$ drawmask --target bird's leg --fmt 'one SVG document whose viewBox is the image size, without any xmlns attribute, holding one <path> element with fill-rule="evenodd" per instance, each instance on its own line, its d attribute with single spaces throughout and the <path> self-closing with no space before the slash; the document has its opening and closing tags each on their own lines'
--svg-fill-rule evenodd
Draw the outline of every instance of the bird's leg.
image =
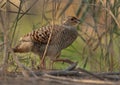
<svg viewBox="0 0 120 85">
<path fill-rule="evenodd" d="M 38 68 L 42 69 L 46 69 L 46 63 L 45 58 L 43 61 L 41 56 L 40 61 L 41 59 L 40 66 Z"/>
<path fill-rule="evenodd" d="M 49 69 L 53 69 L 53 64 L 54 64 L 53 60 L 50 60 Z"/>
<path fill-rule="evenodd" d="M 57 60 L 53 60 L 53 62 L 64 62 L 69 64 L 73 64 L 74 62 L 68 59 L 55 59 Z"/>
<path fill-rule="evenodd" d="M 41 67 L 42 69 L 46 69 L 46 61 L 44 59 L 42 63 L 41 62 Z"/>
<path fill-rule="evenodd" d="M 53 69 L 53 66 L 55 62 L 63 62 L 64 64 L 64 62 L 69 64 L 73 64 L 74 62 L 68 59 L 61 59 L 59 58 L 61 53 L 58 53 L 55 58 L 56 59 L 51 59 L 51 61 L 49 62 L 51 62 L 49 67 L 51 68 L 49 69 Z"/>
<path fill-rule="evenodd" d="M 53 58 L 51 58 L 49 66 L 49 69 L 53 69 L 54 61 L 55 60 L 59 58 L 61 53 L 62 52 L 58 53 L 55 57 L 55 59 Z"/>
<path fill-rule="evenodd" d="M 68 59 L 60 59 L 58 56 L 58 59 L 56 59 L 52 60 L 50 65 L 50 69 L 54 69 L 53 68 L 54 63 L 59 62 L 63 62 L 67 63 L 71 65 L 75 63 L 75 62 L 72 61 Z"/>
</svg>

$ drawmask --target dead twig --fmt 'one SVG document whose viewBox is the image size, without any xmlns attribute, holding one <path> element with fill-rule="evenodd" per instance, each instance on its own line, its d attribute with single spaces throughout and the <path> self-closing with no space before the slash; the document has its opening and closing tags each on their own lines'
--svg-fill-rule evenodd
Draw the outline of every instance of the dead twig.
<svg viewBox="0 0 120 85">
<path fill-rule="evenodd" d="M 81 68 L 78 68 L 76 69 L 82 72 L 86 73 L 98 79 L 103 80 L 104 80 L 104 78 L 92 73 L 93 72 L 90 72 Z"/>
<path fill-rule="evenodd" d="M 79 62 L 76 62 L 74 63 L 69 67 L 64 70 L 66 71 L 70 71 L 75 69 L 78 63 Z"/>
<path fill-rule="evenodd" d="M 96 73 L 96 75 L 100 76 L 109 80 L 117 80 L 115 81 L 120 80 L 120 72 L 106 72 L 104 73 Z"/>
<path fill-rule="evenodd" d="M 97 75 L 120 75 L 120 72 L 104 72 L 102 73 L 97 73 Z"/>
</svg>

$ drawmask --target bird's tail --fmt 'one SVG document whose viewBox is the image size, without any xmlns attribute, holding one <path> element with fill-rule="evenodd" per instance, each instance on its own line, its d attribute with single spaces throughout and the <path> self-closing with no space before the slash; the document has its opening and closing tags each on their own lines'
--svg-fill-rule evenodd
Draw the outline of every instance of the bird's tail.
<svg viewBox="0 0 120 85">
<path fill-rule="evenodd" d="M 30 52 L 32 50 L 33 44 L 32 42 L 20 42 L 18 45 L 13 48 L 12 47 L 13 52 L 17 53 L 21 53 Z"/>
</svg>

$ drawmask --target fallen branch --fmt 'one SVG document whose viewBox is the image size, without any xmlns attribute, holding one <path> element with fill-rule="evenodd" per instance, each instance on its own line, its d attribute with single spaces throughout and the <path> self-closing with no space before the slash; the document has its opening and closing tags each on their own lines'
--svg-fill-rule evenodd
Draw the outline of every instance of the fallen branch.
<svg viewBox="0 0 120 85">
<path fill-rule="evenodd" d="M 104 80 L 104 78 L 97 75 L 88 71 L 81 68 L 78 68 L 79 71 L 86 73 L 98 79 L 103 80 Z"/>
<path fill-rule="evenodd" d="M 75 69 L 78 63 L 79 62 L 76 62 L 74 63 L 69 67 L 64 70 L 66 71 L 70 71 Z"/>
<path fill-rule="evenodd" d="M 78 62 L 74 63 L 70 66 L 64 70 L 59 70 L 55 71 L 57 70 L 53 71 L 45 72 L 40 71 L 34 72 L 37 76 L 41 76 L 46 74 L 56 76 L 73 76 L 77 75 L 75 76 L 79 75 L 79 72 L 77 71 L 72 71 L 76 68 L 77 64 L 77 63 Z M 31 76 L 32 76 L 32 75 L 31 74 Z"/>
<path fill-rule="evenodd" d="M 108 72 L 106 73 L 96 73 L 96 75 L 100 76 L 109 80 L 117 80 L 115 81 L 120 80 L 120 72 Z"/>
</svg>

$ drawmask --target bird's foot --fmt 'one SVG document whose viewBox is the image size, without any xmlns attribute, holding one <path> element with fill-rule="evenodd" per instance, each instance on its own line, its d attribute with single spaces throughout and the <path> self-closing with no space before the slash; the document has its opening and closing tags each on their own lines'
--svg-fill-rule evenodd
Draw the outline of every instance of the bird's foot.
<svg viewBox="0 0 120 85">
<path fill-rule="evenodd" d="M 61 62 L 71 64 L 75 63 L 74 62 L 68 59 L 55 59 L 57 60 L 53 60 L 53 62 Z"/>
<path fill-rule="evenodd" d="M 51 68 L 49 69 L 53 69 L 53 66 L 55 62 L 58 62 L 67 63 L 71 65 L 75 64 L 77 62 L 74 62 L 68 59 L 55 59 L 54 61 L 53 59 L 49 67 Z"/>
<path fill-rule="evenodd" d="M 44 63 L 40 63 L 39 67 L 38 65 L 37 68 L 39 70 L 46 70 L 46 64 Z"/>
</svg>

